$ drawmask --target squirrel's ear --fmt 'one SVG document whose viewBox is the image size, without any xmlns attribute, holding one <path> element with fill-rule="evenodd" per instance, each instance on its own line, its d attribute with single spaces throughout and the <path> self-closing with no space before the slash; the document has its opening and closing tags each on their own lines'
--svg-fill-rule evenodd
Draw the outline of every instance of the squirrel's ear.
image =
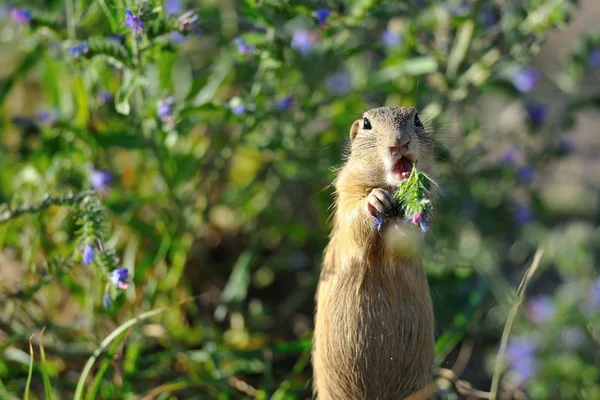
<svg viewBox="0 0 600 400">
<path fill-rule="evenodd" d="M 350 141 L 353 141 L 357 134 L 359 129 L 360 119 L 357 119 L 352 125 L 349 133 Z"/>
</svg>

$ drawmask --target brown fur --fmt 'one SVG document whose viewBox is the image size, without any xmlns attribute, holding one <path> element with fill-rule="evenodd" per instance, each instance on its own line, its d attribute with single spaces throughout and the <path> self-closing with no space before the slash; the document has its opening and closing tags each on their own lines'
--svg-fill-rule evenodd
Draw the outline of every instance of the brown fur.
<svg viewBox="0 0 600 400">
<path fill-rule="evenodd" d="M 418 160 L 420 169 L 430 173 L 433 165 L 433 140 L 423 128 L 416 127 L 414 123 L 415 110 L 407 107 L 382 107 L 367 111 L 363 116 L 370 120 L 373 129 L 363 130 L 363 119 L 355 121 L 350 130 L 351 147 L 347 160 L 334 182 L 336 195 L 333 228 L 325 251 L 320 283 L 317 292 L 313 352 L 314 390 L 319 400 L 400 400 L 431 383 L 434 351 L 434 318 L 427 279 L 419 257 L 400 254 L 392 248 L 386 247 L 384 232 L 395 222 L 386 223 L 381 232 L 377 232 L 367 207 L 367 197 L 374 188 L 382 188 L 391 192 L 395 189 L 386 178 L 390 167 L 386 161 L 389 156 L 389 147 L 404 143 L 409 139 L 408 154 Z"/>
</svg>

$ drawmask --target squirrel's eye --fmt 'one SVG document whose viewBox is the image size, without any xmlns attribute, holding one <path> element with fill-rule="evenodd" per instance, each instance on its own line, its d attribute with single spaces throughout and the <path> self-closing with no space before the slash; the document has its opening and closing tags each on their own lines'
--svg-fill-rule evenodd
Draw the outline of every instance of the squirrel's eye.
<svg viewBox="0 0 600 400">
<path fill-rule="evenodd" d="M 414 121 L 414 125 L 417 127 L 422 128 L 423 126 L 423 125 L 418 115 L 419 114 L 415 114 Z"/>
<path fill-rule="evenodd" d="M 363 118 L 363 129 L 368 130 L 372 129 L 371 123 L 370 122 L 367 118 Z"/>
</svg>

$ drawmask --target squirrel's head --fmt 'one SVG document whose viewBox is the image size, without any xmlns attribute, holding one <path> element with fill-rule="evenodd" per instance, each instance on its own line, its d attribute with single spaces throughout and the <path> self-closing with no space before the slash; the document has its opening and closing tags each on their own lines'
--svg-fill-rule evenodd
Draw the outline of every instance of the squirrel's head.
<svg viewBox="0 0 600 400">
<path fill-rule="evenodd" d="M 367 174 L 369 182 L 378 183 L 373 186 L 388 185 L 394 187 L 402 180 L 410 175 L 414 161 L 418 162 L 419 169 L 431 174 L 434 156 L 434 140 L 426 131 L 415 109 L 410 107 L 382 107 L 367 110 L 361 119 L 356 120 L 350 128 L 350 153 L 347 162 L 360 169 L 363 176 Z"/>
</svg>

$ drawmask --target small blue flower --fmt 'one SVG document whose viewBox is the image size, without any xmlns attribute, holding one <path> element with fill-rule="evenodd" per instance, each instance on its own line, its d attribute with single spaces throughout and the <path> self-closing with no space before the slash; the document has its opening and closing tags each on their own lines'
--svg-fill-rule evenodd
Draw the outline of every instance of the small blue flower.
<svg viewBox="0 0 600 400">
<path fill-rule="evenodd" d="M 201 35 L 201 31 L 199 28 L 199 18 L 195 11 L 189 11 L 179 17 L 179 31 L 183 33 L 193 33 L 197 35 Z"/>
<path fill-rule="evenodd" d="M 326 88 L 330 91 L 338 95 L 342 95 L 350 91 L 352 87 L 349 75 L 345 72 L 339 72 L 329 75 L 326 79 Z"/>
<path fill-rule="evenodd" d="M 533 220 L 533 213 L 530 207 L 524 204 L 519 204 L 514 207 L 513 213 L 513 217 L 515 221 L 518 225 L 523 225 Z"/>
<path fill-rule="evenodd" d="M 177 31 L 175 31 L 171 33 L 170 37 L 172 42 L 177 43 L 182 43 L 186 42 L 188 38 L 184 35 Z"/>
<path fill-rule="evenodd" d="M 86 244 L 84 248 L 83 257 L 83 264 L 85 265 L 89 265 L 95 258 L 95 253 L 92 246 L 90 244 Z"/>
<path fill-rule="evenodd" d="M 111 34 L 107 37 L 110 39 L 122 45 L 126 44 L 125 43 L 125 36 L 116 34 Z"/>
<path fill-rule="evenodd" d="M 90 180 L 93 187 L 98 191 L 102 193 L 106 193 L 108 189 L 108 185 L 111 181 L 112 177 L 110 173 L 106 171 L 98 170 L 94 170 L 91 174 Z"/>
<path fill-rule="evenodd" d="M 429 229 L 429 222 L 427 218 L 425 217 L 423 217 L 421 222 L 420 223 L 421 231 L 424 233 L 428 231 Z"/>
<path fill-rule="evenodd" d="M 246 109 L 245 105 L 241 104 L 237 104 L 231 108 L 233 114 L 236 115 L 241 115 L 245 113 Z"/>
<path fill-rule="evenodd" d="M 255 46 L 249 45 L 247 44 L 243 38 L 239 37 L 236 37 L 233 42 L 238 46 L 238 50 L 241 54 L 246 55 L 252 54 L 255 50 Z"/>
<path fill-rule="evenodd" d="M 97 99 L 99 102 L 104 104 L 109 103 L 114 100 L 112 93 L 106 90 L 100 90 L 97 94 Z"/>
<path fill-rule="evenodd" d="M 13 21 L 19 24 L 27 24 L 31 21 L 32 17 L 32 15 L 30 11 L 26 8 L 13 8 L 11 11 L 11 17 Z"/>
<path fill-rule="evenodd" d="M 399 46 L 402 42 L 402 37 L 398 31 L 390 29 L 386 29 L 381 35 L 381 39 L 385 45 L 389 48 Z"/>
<path fill-rule="evenodd" d="M 557 146 L 559 151 L 563 153 L 570 153 L 575 150 L 575 146 L 572 139 L 569 137 L 563 136 L 559 138 Z"/>
<path fill-rule="evenodd" d="M 325 27 L 326 26 L 326 22 L 331 12 L 329 9 L 325 8 L 320 8 L 315 11 L 315 17 L 317 21 L 321 27 Z"/>
<path fill-rule="evenodd" d="M 384 222 L 384 217 L 382 214 L 378 213 L 377 215 L 373 215 L 372 217 L 374 221 L 376 230 L 379 231 L 381 231 L 381 229 L 385 221 Z"/>
<path fill-rule="evenodd" d="M 182 0 L 166 0 L 165 5 L 164 11 L 166 15 L 170 15 L 179 14 L 183 11 L 183 7 L 181 1 Z"/>
<path fill-rule="evenodd" d="M 543 324 L 549 322 L 553 318 L 555 310 L 553 299 L 549 296 L 544 295 L 540 295 L 534 297 L 528 301 L 526 309 L 528 317 L 536 324 Z"/>
<path fill-rule="evenodd" d="M 533 181 L 535 174 L 534 169 L 531 167 L 526 165 L 518 169 L 518 180 L 523 183 L 530 183 Z"/>
<path fill-rule="evenodd" d="M 535 103 L 530 103 L 526 105 L 526 110 L 532 125 L 537 126 L 541 125 L 545 121 L 546 111 L 543 105 Z"/>
<path fill-rule="evenodd" d="M 71 54 L 73 57 L 77 57 L 81 55 L 85 55 L 89 51 L 89 47 L 87 43 L 88 42 L 82 42 L 81 44 L 69 47 L 68 50 Z"/>
<path fill-rule="evenodd" d="M 129 275 L 129 271 L 125 268 L 119 268 L 114 270 L 113 270 L 110 275 L 110 279 L 113 284 L 114 285 L 121 289 L 127 289 L 129 285 L 126 283 L 126 279 L 127 281 Z"/>
<path fill-rule="evenodd" d="M 520 156 L 520 152 L 517 148 L 513 146 L 509 146 L 503 150 L 500 156 L 500 162 L 505 165 L 510 166 L 512 166 L 516 164 Z"/>
<path fill-rule="evenodd" d="M 169 97 L 162 100 L 157 101 L 157 114 L 162 121 L 166 123 L 170 123 L 170 124 L 174 123 L 173 114 L 175 101 L 173 97 Z"/>
<path fill-rule="evenodd" d="M 600 48 L 595 48 L 597 49 L 592 50 L 588 56 L 588 62 L 591 68 L 594 69 L 599 69 L 600 67 Z"/>
<path fill-rule="evenodd" d="M 133 14 L 131 10 L 127 9 L 125 12 L 125 26 L 131 29 L 135 34 L 139 36 L 141 34 L 143 27 L 143 23 L 138 15 Z"/>
<path fill-rule="evenodd" d="M 525 93 L 531 92 L 537 84 L 540 78 L 540 74 L 538 70 L 531 67 L 523 70 L 516 74 L 516 75 L 513 79 L 513 84 L 520 92 Z"/>
<path fill-rule="evenodd" d="M 308 30 L 300 29 L 296 30 L 292 38 L 291 47 L 299 51 L 303 56 L 311 52 L 313 48 L 316 41 L 316 34 Z"/>
<path fill-rule="evenodd" d="M 294 96 L 293 95 L 289 95 L 279 101 L 276 105 L 276 109 L 279 111 L 284 111 L 290 108 L 294 100 Z"/>
<path fill-rule="evenodd" d="M 107 289 L 103 296 L 103 304 L 105 308 L 109 309 L 111 305 L 111 298 L 110 294 Z"/>
<path fill-rule="evenodd" d="M 42 111 L 37 114 L 37 120 L 40 125 L 48 126 L 52 126 L 57 120 L 57 112 Z"/>
</svg>

